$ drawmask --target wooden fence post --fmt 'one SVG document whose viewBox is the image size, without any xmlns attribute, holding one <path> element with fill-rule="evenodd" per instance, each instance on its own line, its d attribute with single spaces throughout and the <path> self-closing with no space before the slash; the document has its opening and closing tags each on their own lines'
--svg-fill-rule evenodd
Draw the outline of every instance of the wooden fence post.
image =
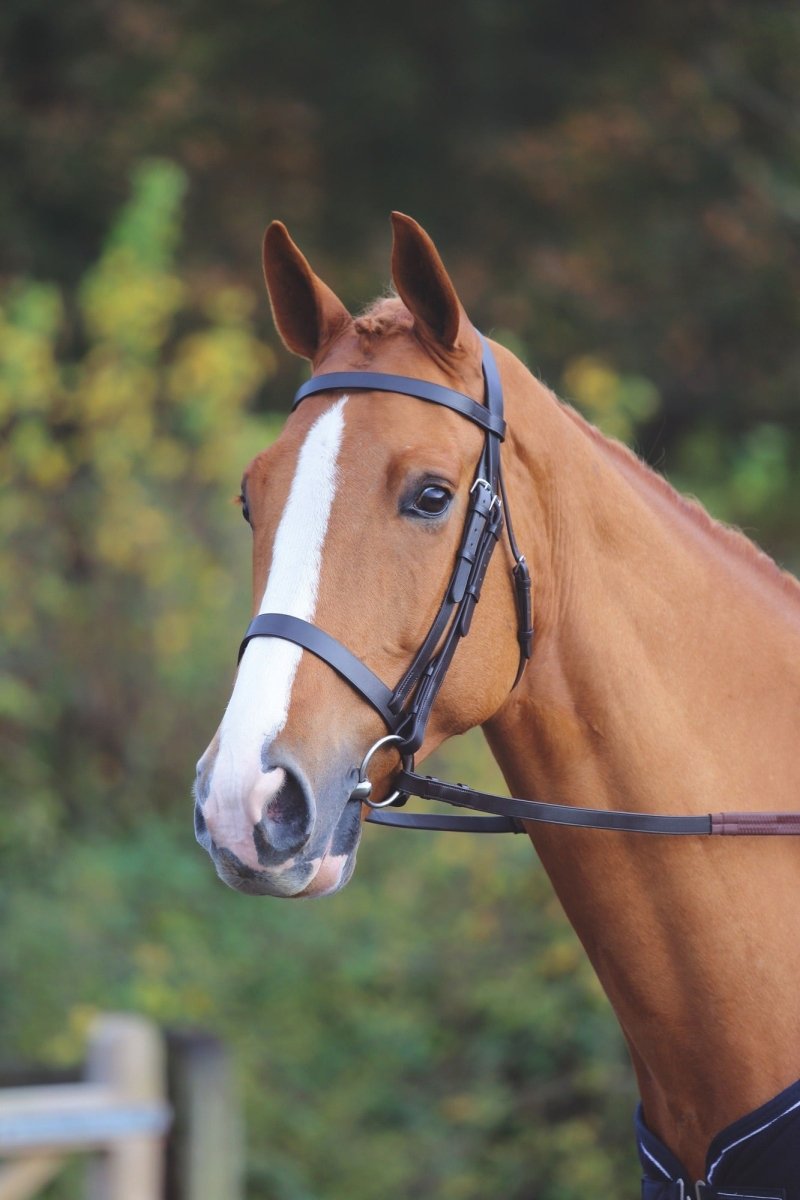
<svg viewBox="0 0 800 1200">
<path fill-rule="evenodd" d="M 165 1094 L 165 1072 L 162 1040 L 156 1028 L 146 1019 L 132 1015 L 113 1014 L 100 1016 L 90 1030 L 87 1050 L 86 1081 L 111 1088 L 121 1101 L 133 1108 L 161 1103 Z M 163 1189 L 164 1138 L 146 1129 L 141 1133 L 108 1142 L 108 1148 L 89 1165 L 87 1194 L 90 1200 L 161 1200 Z"/>
<path fill-rule="evenodd" d="M 243 1144 L 241 1115 L 230 1056 L 223 1042 L 212 1035 L 200 1032 L 173 1030 L 166 1033 L 168 1093 L 175 1117 L 168 1142 L 166 1200 L 243 1200 Z"/>
<path fill-rule="evenodd" d="M 64 1164 L 63 1156 L 42 1154 L 38 1156 L 15 1161 L 0 1165 L 0 1200 L 28 1200 L 44 1187 L 53 1178 L 58 1174 Z"/>
</svg>

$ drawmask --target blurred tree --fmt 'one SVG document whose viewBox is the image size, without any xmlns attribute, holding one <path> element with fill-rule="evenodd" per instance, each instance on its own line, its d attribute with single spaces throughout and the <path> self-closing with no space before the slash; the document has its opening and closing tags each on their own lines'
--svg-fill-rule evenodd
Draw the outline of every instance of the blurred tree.
<svg viewBox="0 0 800 1200">
<path fill-rule="evenodd" d="M 647 378 L 662 399 L 657 416 L 639 423 L 639 448 L 686 482 L 695 425 L 717 432 L 726 469 L 739 460 L 754 427 L 766 424 L 785 441 L 786 470 L 796 477 L 800 369 L 796 298 L 800 291 L 797 223 L 800 212 L 800 23 L 792 0 L 615 4 L 445 0 L 437 6 L 409 0 L 401 12 L 356 0 L 213 4 L 199 0 L 166 7 L 151 0 L 48 5 L 42 0 L 11 0 L 0 14 L 7 69 L 0 78 L 0 143 L 7 168 L 0 183 L 0 258 L 15 272 L 68 282 L 80 277 L 124 195 L 128 171 L 143 155 L 167 154 L 192 177 L 185 262 L 192 280 L 226 277 L 254 289 L 258 278 L 257 242 L 267 217 L 283 216 L 349 302 L 360 304 L 387 278 L 386 214 L 402 208 L 426 222 L 440 243 L 476 322 L 487 328 L 513 329 L 529 348 L 532 365 L 559 387 L 584 355 L 605 363 L 622 378 Z M 795 537 L 784 515 L 795 494 L 759 507 L 737 505 L 719 514 L 744 522 L 789 562 Z M 265 403 L 280 407 L 297 369 L 281 359 L 282 388 L 264 393 Z"/>
<path fill-rule="evenodd" d="M 269 436 L 262 420 L 256 430 L 244 407 L 273 371 L 273 354 L 250 329 L 254 297 L 242 287 L 223 286 L 192 297 L 174 272 L 173 263 L 185 177 L 172 164 L 153 162 L 138 169 L 130 201 L 115 224 L 99 262 L 84 274 L 73 303 L 52 284 L 23 282 L 12 285 L 0 299 L 0 599 L 5 636 L 0 669 L 0 770 L 4 795 L 17 798 L 0 830 L 0 842 L 22 836 L 35 845 L 62 835 L 64 821 L 118 822 L 147 806 L 162 807 L 170 789 L 185 794 L 187 765 L 196 744 L 196 721 L 207 712 L 203 690 L 210 660 L 216 662 L 221 690 L 231 647 L 219 641 L 221 631 L 238 628 L 247 613 L 242 602 L 236 622 L 230 616 L 235 593 L 231 564 L 240 579 L 246 570 L 244 552 L 230 557 L 226 508 L 244 461 Z"/>
</svg>

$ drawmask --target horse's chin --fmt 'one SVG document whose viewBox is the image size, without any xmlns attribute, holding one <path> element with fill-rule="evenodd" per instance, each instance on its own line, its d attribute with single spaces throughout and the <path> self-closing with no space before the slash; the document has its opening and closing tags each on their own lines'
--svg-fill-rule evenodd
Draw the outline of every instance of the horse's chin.
<svg viewBox="0 0 800 1200">
<path fill-rule="evenodd" d="M 256 870 L 245 865 L 232 852 L 218 849 L 207 836 L 197 838 L 211 855 L 220 879 L 235 890 L 246 894 L 291 899 L 329 896 L 342 889 L 351 878 L 355 867 L 361 831 L 360 807 L 348 805 L 339 820 L 322 853 L 308 858 L 297 856 L 288 859 L 279 866 Z"/>
<path fill-rule="evenodd" d="M 356 847 L 349 854 L 337 855 L 330 853 L 323 856 L 318 869 L 309 883 L 301 892 L 297 893 L 297 898 L 316 898 L 332 895 L 343 888 L 349 881 L 354 871 L 356 859 Z"/>
<path fill-rule="evenodd" d="M 361 805 L 348 801 L 310 879 L 296 894 L 298 898 L 316 898 L 335 894 L 348 883 L 354 871 L 362 829 L 361 818 Z"/>
<path fill-rule="evenodd" d="M 356 847 L 348 854 L 337 855 L 329 852 L 307 864 L 306 870 L 298 869 L 298 863 L 291 863 L 288 869 L 279 873 L 258 872 L 233 868 L 226 862 L 214 861 L 221 880 L 231 888 L 244 894 L 288 899 L 315 898 L 332 895 L 343 888 L 353 875 L 356 859 Z"/>
</svg>

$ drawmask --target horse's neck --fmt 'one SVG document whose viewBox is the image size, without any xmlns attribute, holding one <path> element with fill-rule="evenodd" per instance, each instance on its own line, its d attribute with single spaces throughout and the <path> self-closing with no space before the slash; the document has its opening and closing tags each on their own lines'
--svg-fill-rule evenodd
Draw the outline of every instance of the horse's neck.
<svg viewBox="0 0 800 1200">
<path fill-rule="evenodd" d="M 534 557 L 538 641 L 528 675 L 486 733 L 514 794 L 585 806 L 673 812 L 798 808 L 800 798 L 796 753 L 800 738 L 800 596 L 729 534 L 691 511 L 658 480 L 561 410 L 537 447 L 517 446 L 513 512 Z M 533 835 L 538 852 L 614 1006 L 631 1047 L 648 1122 L 698 1174 L 712 1134 L 800 1076 L 800 1029 L 796 1000 L 800 963 L 800 847 L 791 839 L 707 840 L 541 829 Z M 524 474 L 554 489 L 525 513 Z M 558 453 L 562 436 L 563 465 L 542 460 Z"/>
</svg>

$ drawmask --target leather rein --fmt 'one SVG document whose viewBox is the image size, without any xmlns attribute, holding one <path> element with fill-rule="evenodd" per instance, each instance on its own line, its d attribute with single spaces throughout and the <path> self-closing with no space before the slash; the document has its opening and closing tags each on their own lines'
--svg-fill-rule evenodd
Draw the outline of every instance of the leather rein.
<svg viewBox="0 0 800 1200">
<path fill-rule="evenodd" d="M 313 377 L 296 392 L 292 411 L 309 395 L 333 391 L 380 391 L 406 395 L 451 409 L 483 429 L 484 443 L 472 484 L 462 535 L 451 577 L 438 611 L 416 655 L 393 690 L 338 640 L 313 624 L 284 613 L 261 613 L 250 622 L 239 650 L 239 662 L 253 637 L 276 637 L 293 642 L 326 662 L 379 713 L 389 732 L 372 746 L 363 759 L 350 799 L 370 806 L 369 823 L 402 828 L 484 833 L 527 832 L 526 822 L 605 830 L 668 835 L 800 835 L 800 812 L 786 813 L 757 812 L 692 815 L 666 815 L 610 810 L 596 810 L 493 795 L 419 774 L 413 769 L 413 755 L 423 742 L 430 713 L 461 638 L 467 635 L 494 547 L 505 532 L 514 565 L 512 577 L 517 615 L 519 662 L 514 688 L 521 678 L 533 650 L 531 582 L 527 563 L 515 540 L 503 482 L 500 449 L 505 433 L 503 391 L 494 355 L 481 334 L 484 404 L 442 385 L 410 377 L 363 371 L 338 372 Z M 373 754 L 386 745 L 395 745 L 403 764 L 393 781 L 395 790 L 382 801 L 371 800 L 372 785 L 367 774 Z M 406 813 L 399 811 L 411 795 L 490 815 L 474 816 Z"/>
</svg>

